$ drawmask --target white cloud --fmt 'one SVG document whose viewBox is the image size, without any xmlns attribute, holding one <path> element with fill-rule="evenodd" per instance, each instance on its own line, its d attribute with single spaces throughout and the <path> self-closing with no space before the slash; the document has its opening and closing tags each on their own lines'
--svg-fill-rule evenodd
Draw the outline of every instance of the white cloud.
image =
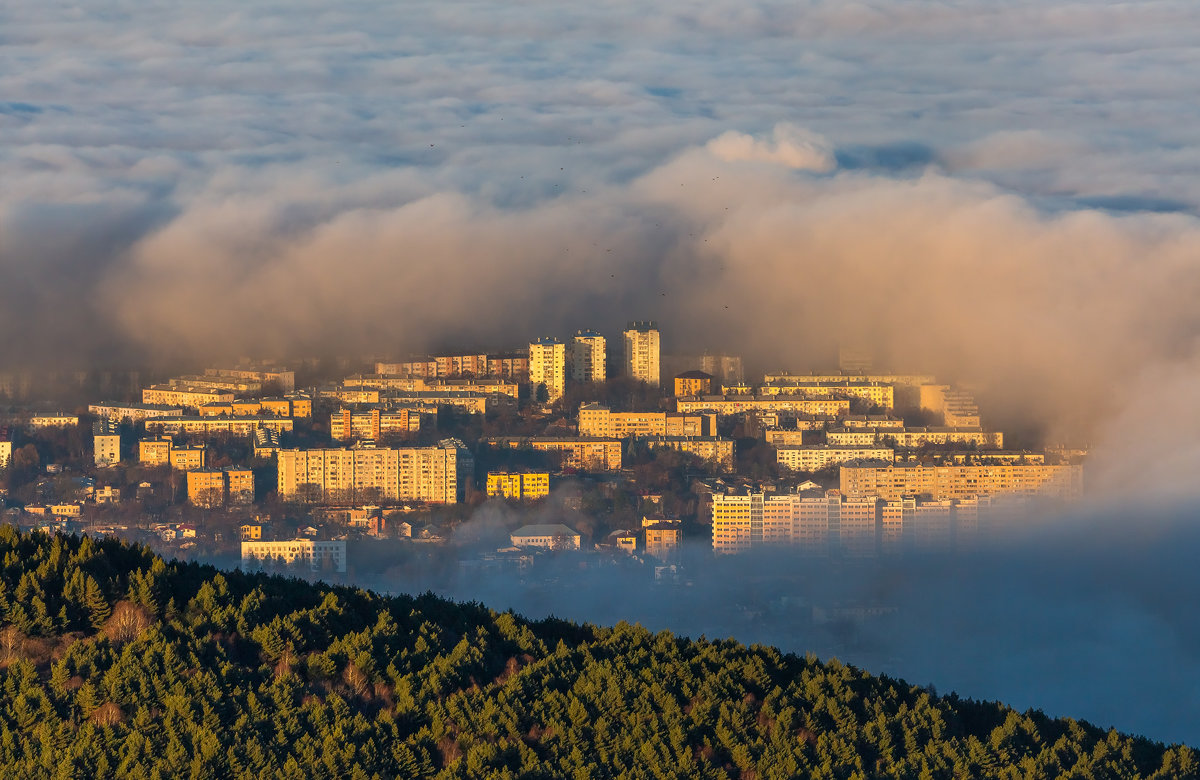
<svg viewBox="0 0 1200 780">
<path fill-rule="evenodd" d="M 826 173 L 836 167 L 833 145 L 820 135 L 789 123 L 778 123 L 768 138 L 759 138 L 732 130 L 722 134 L 707 144 L 708 151 L 719 159 L 729 162 L 759 162 L 775 164 L 794 169 Z"/>
</svg>

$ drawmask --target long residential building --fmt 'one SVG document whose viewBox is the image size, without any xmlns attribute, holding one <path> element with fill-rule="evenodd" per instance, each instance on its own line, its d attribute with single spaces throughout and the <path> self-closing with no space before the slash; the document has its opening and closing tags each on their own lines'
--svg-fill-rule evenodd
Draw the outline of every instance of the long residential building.
<svg viewBox="0 0 1200 780">
<path fill-rule="evenodd" d="M 34 428 L 72 427 L 79 425 L 79 416 L 61 412 L 35 412 L 29 419 L 29 427 Z"/>
<path fill-rule="evenodd" d="M 294 371 L 284 369 L 264 368 L 209 368 L 205 370 L 205 375 L 211 377 L 226 377 L 257 382 L 263 387 L 274 386 L 277 392 L 291 393 L 295 390 L 295 375 Z"/>
<path fill-rule="evenodd" d="M 461 441 L 447 438 L 435 446 L 390 448 L 357 446 L 346 449 L 282 449 L 277 452 L 278 491 L 280 498 L 312 501 L 407 500 L 444 504 L 457 503 L 473 472 L 474 460 Z"/>
<path fill-rule="evenodd" d="M 725 471 L 733 471 L 735 459 L 735 442 L 731 439 L 712 436 L 669 435 L 667 436 L 650 436 L 641 440 L 649 449 L 664 448 L 690 454 L 710 463 Z"/>
<path fill-rule="evenodd" d="M 375 388 L 388 391 L 419 392 L 469 391 L 483 393 L 500 393 L 516 399 L 519 397 L 519 385 L 510 379 L 489 377 L 452 379 L 384 374 L 360 375 L 349 376 L 343 380 L 343 386 L 349 388 Z"/>
<path fill-rule="evenodd" d="M 1004 519 L 989 497 L 933 500 L 908 497 L 887 502 L 876 496 L 851 497 L 832 490 L 819 493 L 765 495 L 761 493 L 713 496 L 713 549 L 720 554 L 737 553 L 764 546 L 790 547 L 807 556 L 864 558 L 916 553 L 941 553 L 973 551 L 993 532 L 988 526 Z"/>
<path fill-rule="evenodd" d="M 493 409 L 515 408 L 516 400 L 507 394 L 492 392 L 488 393 L 464 390 L 411 391 L 390 391 L 376 396 L 377 402 L 384 402 L 394 407 L 418 407 L 423 406 L 456 408 L 472 414 L 482 414 Z"/>
<path fill-rule="evenodd" d="M 232 403 L 237 395 L 233 391 L 213 389 L 207 387 L 161 384 L 142 389 L 142 404 L 177 406 L 195 409 L 213 403 Z"/>
<path fill-rule="evenodd" d="M 1082 465 L 1015 464 L 949 465 L 847 465 L 840 469 L 840 488 L 845 495 L 855 497 L 877 496 L 888 502 L 910 496 L 926 496 L 935 500 L 972 498 L 980 496 L 1007 494 L 1074 500 L 1082 496 Z"/>
<path fill-rule="evenodd" d="M 982 448 L 1003 449 L 1003 433 L 999 431 L 985 431 L 980 428 L 938 427 L 919 427 L 898 429 L 890 428 L 851 428 L 830 429 L 826 435 L 827 444 L 841 446 L 867 446 L 886 443 L 899 448 L 917 448 L 927 445 L 974 445 Z"/>
<path fill-rule="evenodd" d="M 863 400 L 887 410 L 894 408 L 894 389 L 892 385 L 883 383 L 850 381 L 832 382 L 798 381 L 787 381 L 765 382 L 759 389 L 759 396 L 784 396 L 797 395 L 807 398 L 854 398 Z"/>
<path fill-rule="evenodd" d="M 613 412 L 610 408 L 597 403 L 584 403 L 579 408 L 579 435 L 584 436 L 611 438 L 622 438 L 652 436 L 716 436 L 716 413 L 624 412 Z"/>
<path fill-rule="evenodd" d="M 169 379 L 168 384 L 175 387 L 202 388 L 217 390 L 226 390 L 238 393 L 261 393 L 263 389 L 262 383 L 255 380 L 229 376 L 207 375 L 185 375 Z"/>
<path fill-rule="evenodd" d="M 376 362 L 375 373 L 428 378 L 438 378 L 464 375 L 506 377 L 521 381 L 528 377 L 529 368 L 527 354 L 513 353 L 494 354 L 471 353 L 432 356 L 397 362 Z"/>
<path fill-rule="evenodd" d="M 319 572 L 325 569 L 341 573 L 346 572 L 347 554 L 347 545 L 346 540 L 322 541 L 298 538 L 284 541 L 242 541 L 241 546 L 241 568 L 245 571 L 255 571 L 273 563 L 277 563 L 287 566 L 307 569 L 313 572 Z"/>
<path fill-rule="evenodd" d="M 844 398 L 808 398 L 793 396 L 759 396 L 735 394 L 676 399 L 676 411 L 681 412 L 697 412 L 710 411 L 724 417 L 749 411 L 784 412 L 794 412 L 806 415 L 825 415 L 842 416 L 849 413 L 850 401 Z"/>
<path fill-rule="evenodd" d="M 269 415 L 280 417 L 310 418 L 312 414 L 312 399 L 302 395 L 291 395 L 286 397 L 238 400 L 228 403 L 211 403 L 199 408 L 199 415 L 204 416 L 238 416 Z"/>
<path fill-rule="evenodd" d="M 887 372 L 867 371 L 863 372 L 849 371 L 794 373 L 784 371 L 782 372 L 769 372 L 764 375 L 764 382 L 769 383 L 807 382 L 826 383 L 860 382 L 917 387 L 936 382 L 934 375 L 922 374 L 907 374 Z"/>
<path fill-rule="evenodd" d="M 376 408 L 360 410 L 344 408 L 331 414 L 330 433 L 332 440 L 341 441 L 354 439 L 363 440 L 379 440 L 383 435 L 396 434 L 406 434 L 420 430 L 423 424 L 430 423 L 436 427 L 436 413 L 423 415 L 419 410 L 405 408 L 395 409 Z"/>
<path fill-rule="evenodd" d="M 236 436 L 252 437 L 257 429 L 264 428 L 281 432 L 291 432 L 294 428 L 294 421 L 290 418 L 266 416 L 234 417 L 192 416 L 174 416 L 148 419 L 145 423 L 147 431 L 169 434 L 185 434 L 204 437 L 226 432 Z"/>
<path fill-rule="evenodd" d="M 562 468 L 567 469 L 576 469 L 586 471 L 618 471 L 622 466 L 622 441 L 617 439 L 594 437 L 514 437 L 510 436 L 487 439 L 483 443 L 499 448 L 515 449 L 528 448 L 539 451 L 560 453 L 562 457 Z"/>
<path fill-rule="evenodd" d="M 815 471 L 831 466 L 856 461 L 884 461 L 890 463 L 894 460 L 894 451 L 888 447 L 868 446 L 799 445 L 801 446 L 783 446 L 777 447 L 776 455 L 778 464 L 791 470 L 808 472 Z"/>
<path fill-rule="evenodd" d="M 90 414 L 118 421 L 126 421 L 136 422 L 158 417 L 181 416 L 184 410 L 181 406 L 106 401 L 89 405 L 88 409 Z"/>
</svg>

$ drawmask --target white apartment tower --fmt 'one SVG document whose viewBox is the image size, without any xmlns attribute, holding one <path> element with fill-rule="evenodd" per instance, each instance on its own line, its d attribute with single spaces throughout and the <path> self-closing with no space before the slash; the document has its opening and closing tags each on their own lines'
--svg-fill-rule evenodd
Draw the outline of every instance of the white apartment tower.
<svg viewBox="0 0 1200 780">
<path fill-rule="evenodd" d="M 625 369 L 628 376 L 655 386 L 660 386 L 660 335 L 655 323 L 651 321 L 641 321 L 639 322 L 630 322 L 624 333 L 624 347 Z"/>
<path fill-rule="evenodd" d="M 572 367 L 572 376 L 575 382 L 602 382 L 606 380 L 606 338 L 593 331 L 585 331 L 581 330 L 576 333 L 572 341 L 571 357 Z"/>
<path fill-rule="evenodd" d="M 552 338 L 543 338 L 529 344 L 529 371 L 530 381 L 535 394 L 539 385 L 544 384 L 548 394 L 547 399 L 550 403 L 557 401 L 563 394 L 565 387 L 566 357 L 565 345 L 559 340 Z"/>
</svg>

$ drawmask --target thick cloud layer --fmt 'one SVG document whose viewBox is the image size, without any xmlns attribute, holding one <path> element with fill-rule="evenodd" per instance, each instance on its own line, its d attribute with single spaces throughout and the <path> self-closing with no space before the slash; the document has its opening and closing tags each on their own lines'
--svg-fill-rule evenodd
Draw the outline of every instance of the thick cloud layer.
<svg viewBox="0 0 1200 780">
<path fill-rule="evenodd" d="M 904 283 L 961 300 L 998 276 L 1036 268 L 1032 301 L 1014 280 L 991 292 L 990 319 L 1045 317 L 1045 285 L 1104 276 L 1111 263 L 1153 265 L 1151 277 L 1168 276 L 1192 247 L 1191 223 L 1145 219 L 1147 211 L 1192 214 L 1200 201 L 1191 86 L 1198 56 L 1188 36 L 1200 13 L 1190 4 L 896 3 L 670 3 L 636 11 L 622 3 L 290 4 L 98 2 L 66 7 L 17 0 L 0 9 L 0 220 L 0 327 L 13 334 L 4 356 L 78 355 L 123 347 L 173 353 L 354 347 L 379 352 L 421 346 L 432 338 L 522 340 L 535 332 L 656 315 L 677 344 L 701 322 L 732 342 L 762 330 L 731 307 L 699 312 L 687 302 L 713 295 L 713 266 L 736 270 L 735 290 L 766 274 L 794 310 L 811 310 L 812 276 L 854 255 L 841 279 L 872 286 L 876 263 L 910 269 Z M 1114 322 L 1190 332 L 1185 313 L 1139 297 L 1091 303 L 1123 310 Z M 926 333 L 965 333 L 950 305 L 922 314 Z M 817 236 L 795 224 L 790 211 L 814 213 L 843 212 Z M 946 207 L 953 207 L 966 234 L 938 232 Z M 816 316 L 779 340 L 811 343 Z M 958 338 L 951 352 L 971 351 L 969 339 Z M 1050 350 L 1074 349 L 1052 335 Z"/>
</svg>

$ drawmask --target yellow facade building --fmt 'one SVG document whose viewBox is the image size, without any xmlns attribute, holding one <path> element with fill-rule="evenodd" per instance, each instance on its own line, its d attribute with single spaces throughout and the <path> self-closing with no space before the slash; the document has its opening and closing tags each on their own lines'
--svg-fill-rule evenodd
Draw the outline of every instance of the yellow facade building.
<svg viewBox="0 0 1200 780">
<path fill-rule="evenodd" d="M 618 471 L 622 465 L 622 441 L 617 439 L 594 437 L 495 437 L 484 441 L 488 445 L 500 448 L 514 449 L 529 448 L 539 451 L 559 453 L 562 457 L 562 468 L 567 469 L 587 471 Z"/>
<path fill-rule="evenodd" d="M 566 348 L 562 342 L 553 338 L 544 338 L 529 344 L 529 371 L 530 381 L 535 393 L 540 386 L 545 386 L 548 402 L 552 403 L 561 398 L 565 390 L 566 362 Z"/>
<path fill-rule="evenodd" d="M 848 496 L 877 496 L 886 501 L 894 501 L 910 496 L 926 496 L 934 500 L 965 499 L 998 494 L 1011 494 L 1077 501 L 1082 495 L 1082 465 L 1008 464 L 930 466 L 918 465 L 842 466 L 840 476 L 840 488 Z"/>
<path fill-rule="evenodd" d="M 295 389 L 295 371 L 279 368 L 210 368 L 205 370 L 205 376 L 210 377 L 226 377 L 256 382 L 265 387 L 274 386 L 278 392 L 290 393 Z"/>
<path fill-rule="evenodd" d="M 791 412 L 807 415 L 831 415 L 837 417 L 848 415 L 850 407 L 850 400 L 843 398 L 808 398 L 784 395 L 778 396 L 728 395 L 724 396 L 708 396 L 696 398 L 681 398 L 676 400 L 676 411 L 681 412 L 698 412 L 709 411 L 724 417 L 751 411 L 770 412 Z"/>
<path fill-rule="evenodd" d="M 244 417 L 209 416 L 197 415 L 198 416 L 157 417 L 146 421 L 146 430 L 170 435 L 183 434 L 200 437 L 204 437 L 227 433 L 236 436 L 251 437 L 260 427 L 280 432 L 291 432 L 295 426 L 292 418 L 254 416 Z"/>
<path fill-rule="evenodd" d="M 578 427 L 580 436 L 611 438 L 622 438 L 656 436 L 715 436 L 717 432 L 717 422 L 715 413 L 625 412 L 614 412 L 599 403 L 585 403 L 580 406 Z"/>
<path fill-rule="evenodd" d="M 645 554 L 664 562 L 672 562 L 678 559 L 682 545 L 682 531 L 680 522 L 669 522 L 664 521 L 646 525 L 643 529 L 645 536 Z"/>
<path fill-rule="evenodd" d="M 800 445 L 802 446 L 783 446 L 777 447 L 776 455 L 778 464 L 793 471 L 809 472 L 848 462 L 864 460 L 893 462 L 894 450 L 885 447 L 865 446 Z"/>
<path fill-rule="evenodd" d="M 715 380 L 714 376 L 703 371 L 693 370 L 675 375 L 673 382 L 674 397 L 686 397 L 708 395 L 712 394 Z"/>
<path fill-rule="evenodd" d="M 580 330 L 572 337 L 570 352 L 572 378 L 577 382 L 604 382 L 607 377 L 607 343 L 605 337 L 593 331 Z"/>
<path fill-rule="evenodd" d="M 36 429 L 40 428 L 71 427 L 79 425 L 79 417 L 76 415 L 72 415 L 64 413 L 46 412 L 37 412 L 29 419 L 29 427 Z"/>
<path fill-rule="evenodd" d="M 903 448 L 918 448 L 928 445 L 973 445 L 981 448 L 1003 449 L 1003 432 L 995 431 L 985 431 L 980 428 L 925 427 L 905 428 L 842 428 L 830 429 L 826 435 L 827 444 L 839 446 L 867 446 L 886 443 L 892 446 Z"/>
<path fill-rule="evenodd" d="M 712 436 L 652 436 L 644 438 L 643 443 L 650 449 L 664 448 L 690 454 L 724 471 L 732 471 L 735 463 L 735 445 L 734 440 Z"/>
<path fill-rule="evenodd" d="M 379 408 L 364 410 L 343 409 L 331 415 L 330 434 L 333 441 L 356 440 L 377 440 L 388 434 L 405 435 L 420 430 L 421 424 L 421 413 L 406 408 L 389 410 Z"/>
<path fill-rule="evenodd" d="M 282 449 L 277 452 L 278 493 L 281 498 L 311 501 L 330 501 L 352 503 L 363 500 L 417 501 L 442 504 L 457 503 L 473 472 L 474 460 L 463 444 L 456 439 L 446 439 L 435 446 L 388 448 L 357 446 L 346 449 Z"/>
<path fill-rule="evenodd" d="M 759 389 L 759 396 L 774 396 L 797 395 L 807 398 L 854 398 L 863 400 L 887 410 L 894 408 L 894 390 L 892 385 L 883 383 L 850 381 L 834 382 L 824 382 L 791 380 L 785 381 L 766 382 Z"/>
<path fill-rule="evenodd" d="M 270 564 L 277 564 L 318 572 L 328 569 L 335 572 L 345 573 L 347 564 L 347 546 L 345 540 L 325 541 L 298 538 L 293 540 L 279 541 L 243 541 L 241 545 L 242 569 L 247 572 L 261 569 Z"/>
<path fill-rule="evenodd" d="M 174 469 L 181 471 L 205 468 L 207 451 L 204 445 L 191 445 L 180 447 L 172 446 L 169 455 L 169 465 Z"/>
<path fill-rule="evenodd" d="M 626 376 L 639 380 L 656 387 L 660 385 L 661 377 L 661 357 L 660 334 L 655 323 L 650 321 L 637 321 L 629 323 L 623 334 L 624 340 L 624 368 Z"/>
<path fill-rule="evenodd" d="M 165 405 L 196 409 L 212 403 L 227 403 L 232 404 L 235 398 L 235 393 L 231 391 L 189 386 L 155 385 L 142 390 L 142 403 L 149 405 Z"/>
<path fill-rule="evenodd" d="M 225 473 L 218 469 L 201 469 L 188 471 L 186 477 L 187 495 L 189 503 L 199 506 L 212 508 L 224 505 L 226 500 L 227 482 Z"/>
<path fill-rule="evenodd" d="M 535 500 L 543 498 L 549 495 L 550 485 L 550 472 L 488 472 L 486 490 L 488 495 L 492 497 L 501 497 L 514 500 Z"/>
</svg>

